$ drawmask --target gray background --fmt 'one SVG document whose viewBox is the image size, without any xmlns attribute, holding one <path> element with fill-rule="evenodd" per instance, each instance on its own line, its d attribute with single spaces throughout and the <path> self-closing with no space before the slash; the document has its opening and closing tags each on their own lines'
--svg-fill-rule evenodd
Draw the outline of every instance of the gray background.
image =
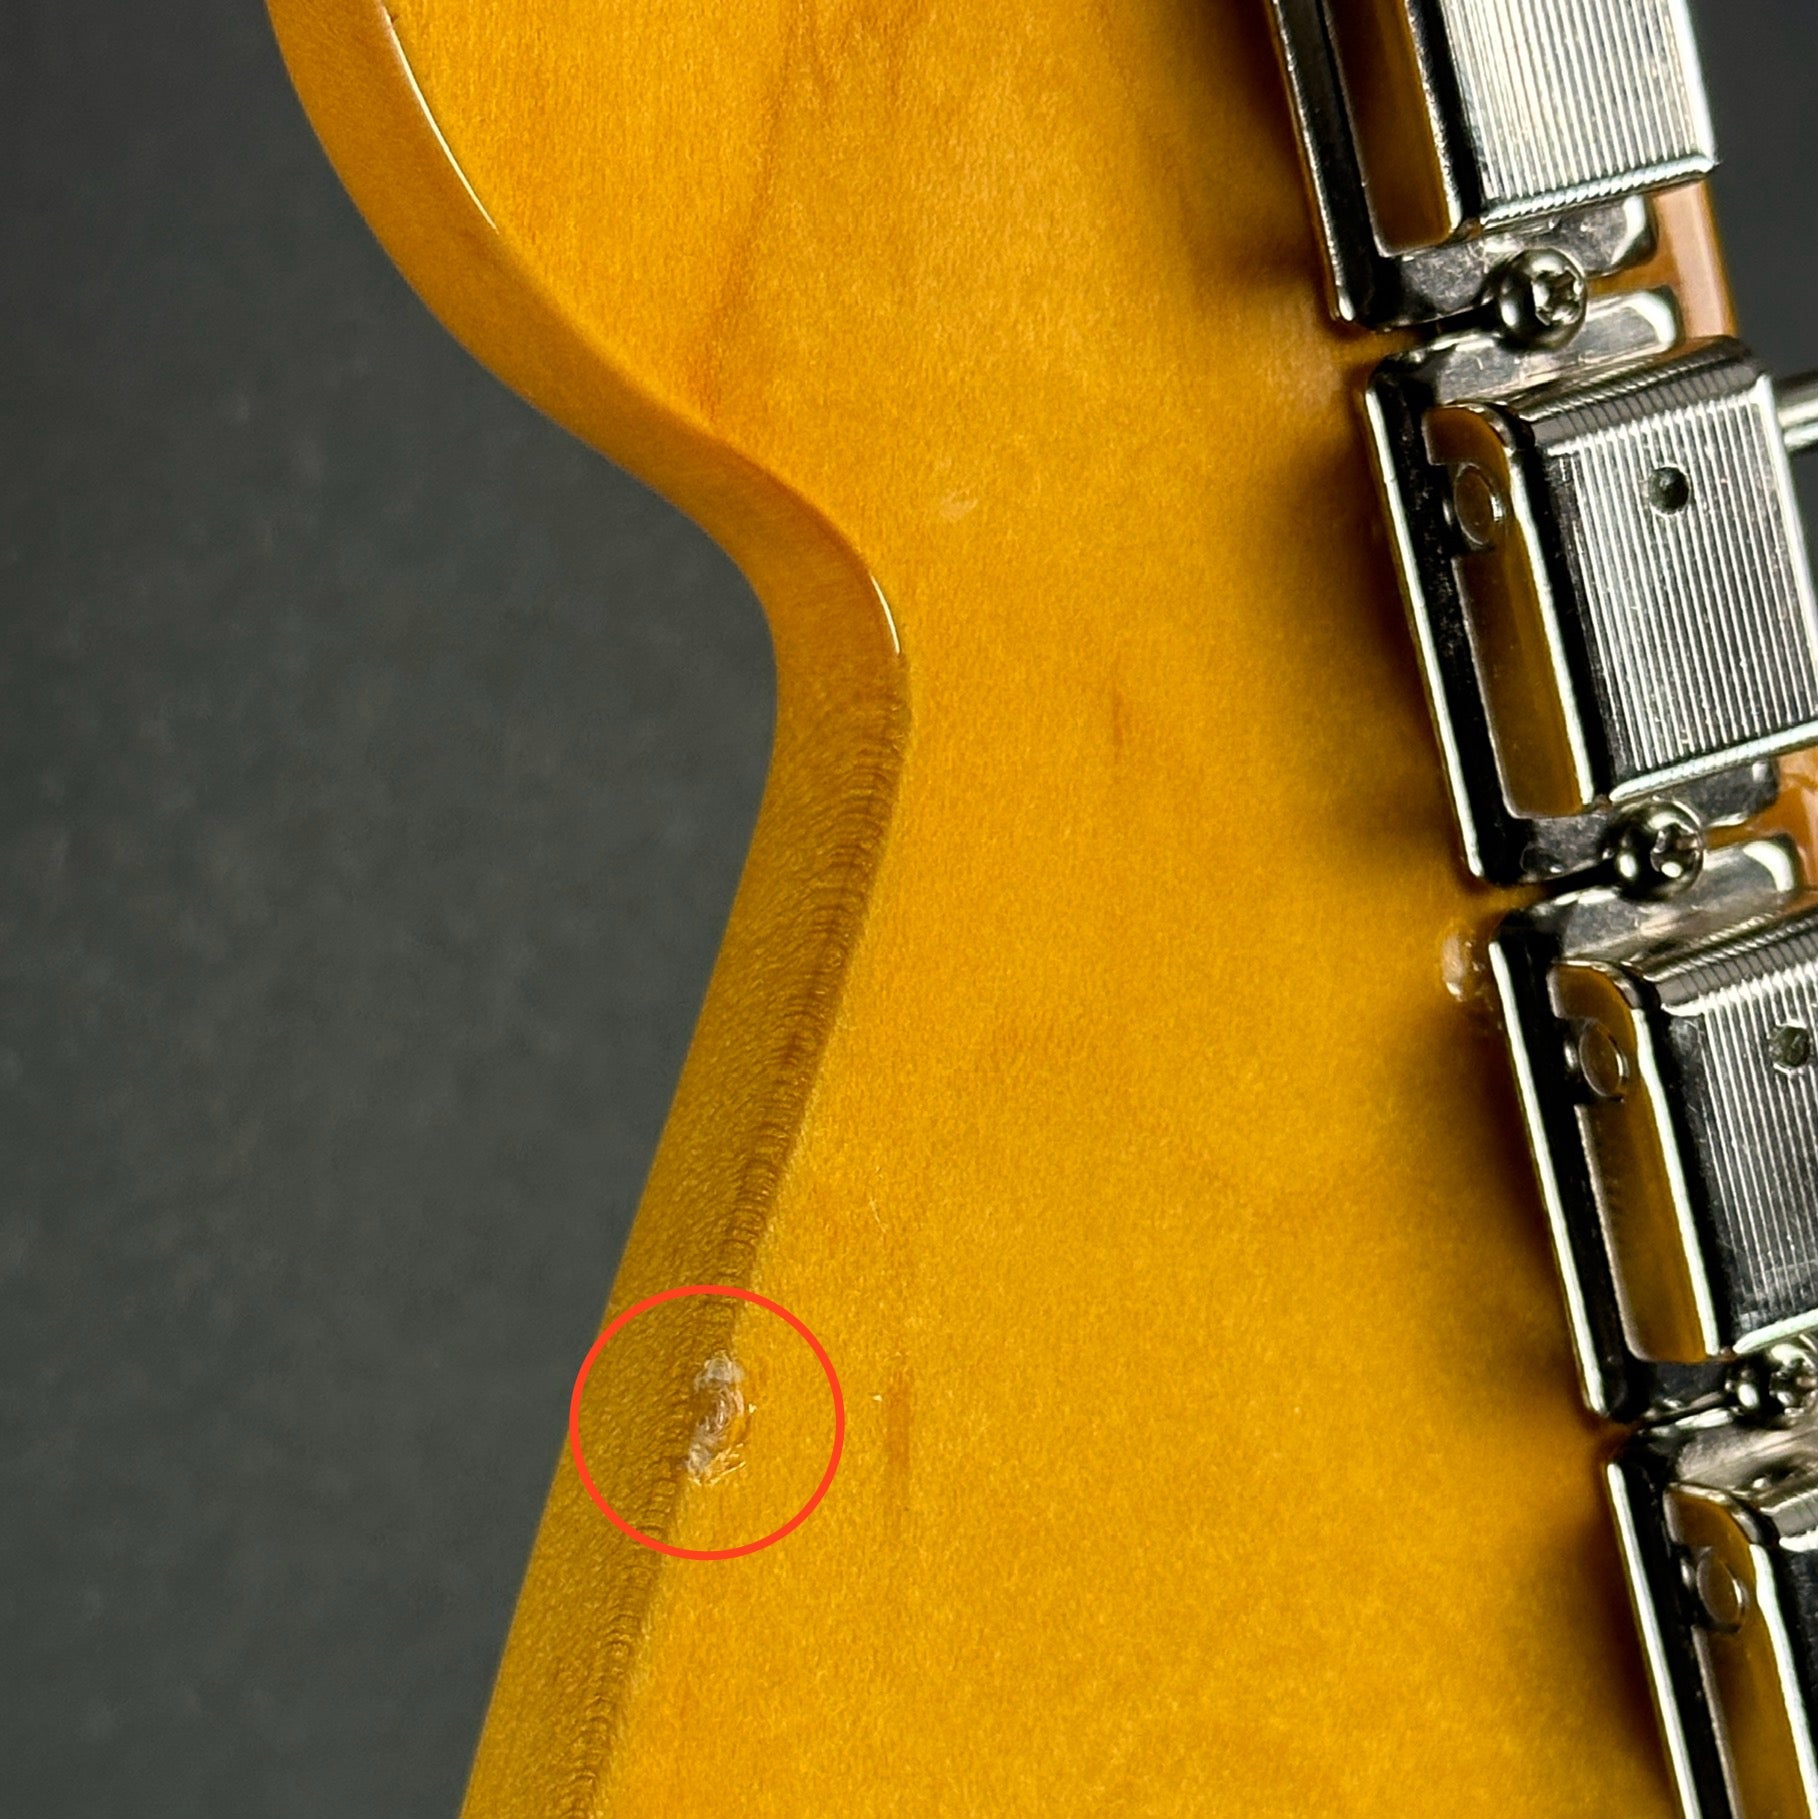
<svg viewBox="0 0 1818 1819">
<path fill-rule="evenodd" d="M 0 1131 L 0 1812 L 10 1815 L 452 1815 L 556 1446 L 569 1376 L 594 1327 L 694 1016 L 758 799 L 772 711 L 768 648 L 756 606 L 725 560 L 673 512 L 562 437 L 473 366 L 423 314 L 345 202 L 300 118 L 253 0 L 0 0 L 0 122 L 7 235 L 0 245 L 0 791 Z M 1722 200 L 1746 322 L 1781 368 L 1818 364 L 1817 19 L 1808 0 L 1706 0 L 1707 50 L 1729 158 Z"/>
</svg>

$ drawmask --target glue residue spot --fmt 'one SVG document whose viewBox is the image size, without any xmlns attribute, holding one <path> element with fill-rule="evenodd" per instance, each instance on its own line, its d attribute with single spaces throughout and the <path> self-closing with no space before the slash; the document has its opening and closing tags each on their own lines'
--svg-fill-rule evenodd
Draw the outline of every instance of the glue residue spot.
<svg viewBox="0 0 1818 1819">
<path fill-rule="evenodd" d="M 686 1458 L 686 1470 L 698 1484 L 712 1484 L 740 1467 L 744 1463 L 742 1447 L 752 1408 L 745 1393 L 746 1374 L 741 1366 L 729 1355 L 721 1352 L 706 1360 L 692 1384 L 698 1417 Z"/>
<path fill-rule="evenodd" d="M 1459 1003 L 1469 1005 L 1482 1001 L 1488 986 L 1486 971 L 1478 945 L 1469 933 L 1457 929 L 1446 938 L 1442 952 L 1442 974 L 1447 991 Z"/>
</svg>

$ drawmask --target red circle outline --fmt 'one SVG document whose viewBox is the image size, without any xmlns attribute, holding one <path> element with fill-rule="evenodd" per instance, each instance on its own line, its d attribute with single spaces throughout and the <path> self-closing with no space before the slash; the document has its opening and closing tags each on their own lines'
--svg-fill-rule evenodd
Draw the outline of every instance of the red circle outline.
<svg viewBox="0 0 1818 1819">
<path fill-rule="evenodd" d="M 674 1558 L 693 1560 L 724 1560 L 752 1554 L 785 1538 L 811 1515 L 830 1488 L 843 1452 L 846 1423 L 844 1399 L 838 1375 L 825 1348 L 805 1323 L 783 1305 L 747 1289 L 726 1285 L 696 1284 L 674 1287 L 643 1299 L 614 1318 L 601 1333 L 582 1361 L 571 1395 L 569 1417 L 569 1448 L 580 1480 L 589 1497 L 614 1526 L 637 1544 Z M 754 1541 L 727 1549 L 687 1549 L 659 1541 L 631 1525 L 603 1496 L 587 1468 L 580 1440 L 579 1423 L 582 1395 L 589 1375 L 603 1347 L 632 1319 L 664 1303 L 693 1296 L 712 1296 L 741 1300 L 779 1316 L 806 1342 L 827 1378 L 834 1404 L 834 1435 L 828 1463 L 820 1481 L 801 1509 L 774 1531 Z"/>
</svg>

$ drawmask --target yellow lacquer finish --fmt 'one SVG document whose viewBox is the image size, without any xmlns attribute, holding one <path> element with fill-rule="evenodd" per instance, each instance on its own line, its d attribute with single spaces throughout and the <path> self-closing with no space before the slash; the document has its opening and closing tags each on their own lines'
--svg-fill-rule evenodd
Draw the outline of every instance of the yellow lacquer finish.
<svg viewBox="0 0 1818 1819">
<path fill-rule="evenodd" d="M 1670 1799 L 1595 1468 L 1606 1439 L 1580 1412 L 1541 1216 L 1472 952 L 1498 905 L 1465 882 L 1351 400 L 1367 344 L 1330 328 L 1261 0 L 1070 0 L 1011 10 L 945 0 L 398 0 L 390 16 L 368 0 L 272 0 L 283 48 L 329 151 L 381 237 L 434 309 L 504 378 L 692 512 L 745 566 L 773 618 L 781 688 L 775 768 L 725 950 L 611 1305 L 684 1281 L 743 1283 L 795 1309 L 831 1350 L 851 1412 L 845 1462 L 822 1508 L 780 1546 L 724 1564 L 662 1559 L 620 1536 L 559 1467 L 472 1781 L 468 1819 L 697 1815 L 1666 1815 Z M 729 1545 L 777 1484 L 813 1482 L 828 1416 L 771 1315 L 702 1301 L 590 1391 L 585 1429 L 641 1518 L 675 1546 Z M 706 1484 L 680 1474 L 694 1373 L 722 1350 L 783 1389 L 751 1416 L 743 1470 Z"/>
</svg>

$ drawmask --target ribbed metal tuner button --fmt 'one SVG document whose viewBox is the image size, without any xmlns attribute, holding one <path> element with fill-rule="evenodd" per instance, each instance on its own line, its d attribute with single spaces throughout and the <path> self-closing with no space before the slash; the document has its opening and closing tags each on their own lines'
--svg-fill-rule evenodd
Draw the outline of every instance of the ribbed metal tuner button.
<svg viewBox="0 0 1818 1819">
<path fill-rule="evenodd" d="M 1488 288 L 1509 306 L 1508 331 L 1532 346 L 1568 337 L 1584 306 L 1583 276 L 1614 270 L 1642 254 L 1649 239 L 1644 193 L 1701 177 L 1715 166 L 1715 141 L 1686 0 L 1274 0 L 1276 23 L 1331 266 L 1334 303 L 1340 316 L 1379 326 L 1441 320 L 1473 310 Z M 1523 256 L 1541 250 L 1550 263 L 1544 275 L 1522 267 Z"/>
<path fill-rule="evenodd" d="M 1601 300 L 1566 350 L 1507 352 L 1488 334 L 1457 336 L 1379 368 L 1368 393 L 1374 444 L 1471 866 L 1496 882 L 1543 881 L 1613 863 L 1636 889 L 1669 895 L 1696 875 L 1704 831 L 1765 805 L 1744 780 L 1751 767 L 1818 743 L 1818 606 L 1784 425 L 1805 422 L 1805 390 L 1776 386 L 1742 345 L 1726 340 L 1625 354 L 1658 331 L 1652 298 Z"/>
<path fill-rule="evenodd" d="M 1696 1415 L 1636 1435 L 1609 1471 L 1609 1489 L 1683 1811 L 1700 1819 L 1748 1819 L 1818 1813 L 1818 1458 L 1818 1441 L 1809 1414 L 1797 1424 L 1767 1432 Z"/>
<path fill-rule="evenodd" d="M 1601 1411 L 1626 1418 L 1717 1395 L 1759 1414 L 1797 1390 L 1773 1346 L 1818 1327 L 1818 1069 L 1811 1032 L 1818 1029 L 1818 899 L 1803 889 L 1790 848 L 1772 840 L 1715 851 L 1696 883 L 1672 899 L 1634 898 L 1609 885 L 1553 901 L 1511 919 L 1496 940 L 1493 959 L 1542 1188 L 1553 1216 L 1589 1397 Z"/>
</svg>

